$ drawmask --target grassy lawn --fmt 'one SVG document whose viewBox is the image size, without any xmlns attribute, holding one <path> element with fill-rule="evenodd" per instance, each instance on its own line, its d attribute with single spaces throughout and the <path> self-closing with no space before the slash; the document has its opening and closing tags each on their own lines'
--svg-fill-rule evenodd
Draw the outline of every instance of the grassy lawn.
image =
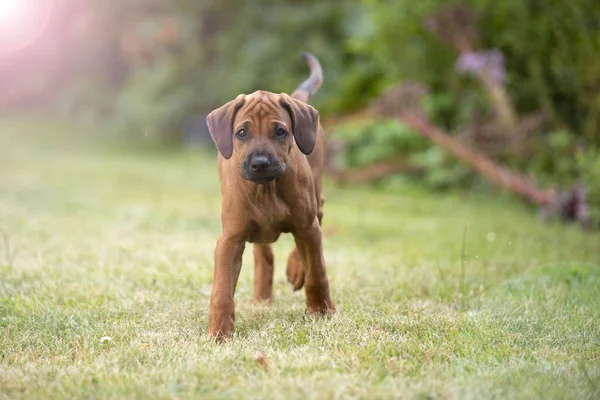
<svg viewBox="0 0 600 400">
<path fill-rule="evenodd" d="M 0 398 L 272 398 L 276 399 L 387 398 L 447 398 L 460 399 L 513 398 L 600 399 L 600 234 L 583 234 L 578 228 L 540 224 L 533 211 L 503 196 L 439 195 L 401 184 L 385 189 L 326 187 L 325 254 L 338 315 L 330 319 L 311 318 L 304 315 L 304 292 L 293 293 L 285 279 L 285 261 L 293 243 L 286 235 L 275 246 L 276 269 L 274 306 L 252 305 L 253 270 L 251 246 L 247 247 L 237 293 L 237 321 L 234 341 L 222 346 L 204 340 L 213 267 L 213 249 L 220 230 L 220 193 L 214 157 L 197 152 L 160 154 L 111 149 L 94 143 L 86 133 L 52 121 L 1 121 L 0 127 Z"/>
</svg>

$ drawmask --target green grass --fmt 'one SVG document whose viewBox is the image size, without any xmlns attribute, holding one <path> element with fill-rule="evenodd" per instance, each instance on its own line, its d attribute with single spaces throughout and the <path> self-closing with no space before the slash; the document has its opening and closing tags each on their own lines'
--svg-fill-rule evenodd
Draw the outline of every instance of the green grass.
<svg viewBox="0 0 600 400">
<path fill-rule="evenodd" d="M 237 321 L 234 341 L 220 346 L 205 340 L 214 244 L 220 232 L 220 194 L 214 157 L 197 152 L 163 153 L 111 149 L 69 126 L 41 120 L 0 122 L 0 361 L 0 398 L 274 398 L 278 399 L 383 398 L 451 398 L 456 399 L 521 398 L 592 399 L 600 396 L 600 234 L 584 234 L 574 227 L 540 224 L 531 210 L 503 196 L 432 194 L 406 184 L 384 189 L 326 187 L 325 250 L 333 296 L 340 313 L 331 319 L 305 317 L 304 292 L 293 293 L 285 280 L 285 260 L 293 244 L 287 235 L 276 244 L 275 304 L 271 307 L 251 304 L 253 275 L 251 247 L 247 247 L 237 293 Z"/>
</svg>

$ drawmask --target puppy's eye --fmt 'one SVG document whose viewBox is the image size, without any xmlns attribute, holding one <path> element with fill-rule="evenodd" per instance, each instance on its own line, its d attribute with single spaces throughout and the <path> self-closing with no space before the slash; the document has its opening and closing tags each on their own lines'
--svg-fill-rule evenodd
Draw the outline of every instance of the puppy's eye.
<svg viewBox="0 0 600 400">
<path fill-rule="evenodd" d="M 281 127 L 279 127 L 275 129 L 275 134 L 277 138 L 283 138 L 287 135 L 287 131 L 283 128 Z"/>
<path fill-rule="evenodd" d="M 241 139 L 245 139 L 247 137 L 247 133 L 246 129 L 242 128 L 236 132 L 236 136 Z"/>
</svg>

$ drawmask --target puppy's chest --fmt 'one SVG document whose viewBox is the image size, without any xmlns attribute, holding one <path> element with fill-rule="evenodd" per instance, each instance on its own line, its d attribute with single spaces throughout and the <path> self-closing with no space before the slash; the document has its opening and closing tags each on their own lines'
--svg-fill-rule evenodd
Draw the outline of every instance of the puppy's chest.
<svg viewBox="0 0 600 400">
<path fill-rule="evenodd" d="M 261 198 L 257 198 L 248 205 L 249 227 L 248 241 L 252 243 L 271 243 L 277 240 L 281 233 L 288 233 L 293 229 L 292 216 L 292 211 L 287 203 L 277 196 L 262 196 Z"/>
</svg>

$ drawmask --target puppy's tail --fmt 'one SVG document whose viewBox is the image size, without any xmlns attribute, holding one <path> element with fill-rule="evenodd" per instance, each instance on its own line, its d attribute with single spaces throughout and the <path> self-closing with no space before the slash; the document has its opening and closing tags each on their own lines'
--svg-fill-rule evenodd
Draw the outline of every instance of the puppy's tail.
<svg viewBox="0 0 600 400">
<path fill-rule="evenodd" d="M 312 95 L 319 89 L 323 81 L 323 72 L 320 63 L 316 57 L 309 53 L 301 53 L 304 60 L 308 65 L 310 69 L 310 77 L 300 84 L 292 94 L 291 97 L 307 103 Z"/>
</svg>

